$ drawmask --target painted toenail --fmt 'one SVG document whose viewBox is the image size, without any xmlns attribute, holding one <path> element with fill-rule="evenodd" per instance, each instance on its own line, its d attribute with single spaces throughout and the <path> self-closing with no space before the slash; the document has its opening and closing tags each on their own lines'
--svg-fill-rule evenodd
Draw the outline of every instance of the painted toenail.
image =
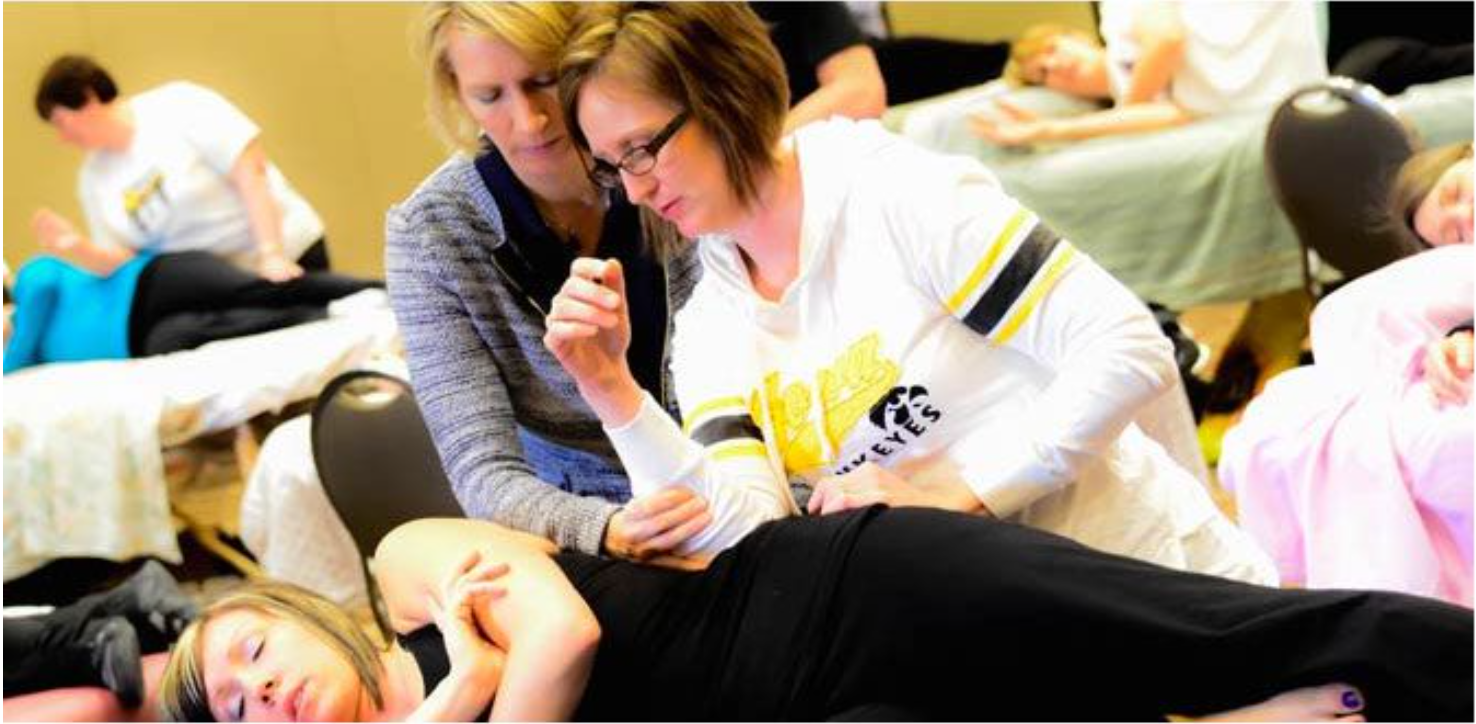
<svg viewBox="0 0 1476 724">
<path fill-rule="evenodd" d="M 1362 708 L 1363 704 L 1360 696 L 1357 691 L 1349 689 L 1342 694 L 1342 702 L 1345 708 L 1351 710 L 1357 710 Z"/>
</svg>

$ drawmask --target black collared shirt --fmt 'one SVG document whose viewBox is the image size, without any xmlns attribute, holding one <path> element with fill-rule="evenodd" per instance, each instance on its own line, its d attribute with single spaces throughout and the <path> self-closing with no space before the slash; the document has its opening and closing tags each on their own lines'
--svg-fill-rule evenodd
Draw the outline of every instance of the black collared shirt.
<svg viewBox="0 0 1476 724">
<path fill-rule="evenodd" d="M 596 250 L 596 257 L 618 259 L 623 267 L 631 325 L 631 343 L 626 357 L 636 381 L 660 401 L 665 401 L 661 383 L 668 311 L 665 269 L 643 237 L 638 210 L 617 193 L 612 193 Z M 556 235 L 538 211 L 531 194 L 495 148 L 489 148 L 477 158 L 475 166 L 501 212 L 506 237 L 504 243 L 492 251 L 503 271 L 517 277 L 514 281 L 545 314 L 566 279 L 577 252 Z"/>
</svg>

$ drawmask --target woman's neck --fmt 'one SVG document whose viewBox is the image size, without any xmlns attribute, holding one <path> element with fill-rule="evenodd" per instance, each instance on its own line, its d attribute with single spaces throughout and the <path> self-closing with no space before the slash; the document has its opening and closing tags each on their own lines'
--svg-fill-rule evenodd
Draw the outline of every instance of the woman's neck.
<svg viewBox="0 0 1476 724">
<path fill-rule="evenodd" d="M 577 197 L 554 200 L 534 194 L 535 205 L 546 223 L 565 243 L 574 245 L 573 251 L 579 256 L 590 256 L 595 253 L 603 224 L 605 209 L 602 201 L 597 194 L 591 198 Z"/>
<path fill-rule="evenodd" d="M 751 212 L 731 233 L 740 249 L 754 290 L 767 301 L 778 301 L 789 286 L 798 276 L 800 269 L 800 249 L 803 207 L 803 192 L 798 157 L 792 145 L 786 143 L 778 150 L 774 167 L 760 182 Z"/>
</svg>

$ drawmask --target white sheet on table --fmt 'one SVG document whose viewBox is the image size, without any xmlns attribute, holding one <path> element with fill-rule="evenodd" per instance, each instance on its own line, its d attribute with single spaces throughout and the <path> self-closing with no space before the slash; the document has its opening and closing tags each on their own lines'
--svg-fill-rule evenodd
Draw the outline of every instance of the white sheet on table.
<svg viewBox="0 0 1476 724">
<path fill-rule="evenodd" d="M 206 433 L 228 429 L 254 416 L 315 395 L 332 377 L 391 349 L 399 340 L 393 315 L 383 304 L 364 305 L 343 316 L 263 334 L 212 343 L 195 350 L 150 358 L 38 366 L 5 377 L 4 580 L 11 580 L 61 556 L 84 556 L 120 560 L 148 554 L 174 562 L 181 560 L 169 511 L 160 448 Z"/>
</svg>

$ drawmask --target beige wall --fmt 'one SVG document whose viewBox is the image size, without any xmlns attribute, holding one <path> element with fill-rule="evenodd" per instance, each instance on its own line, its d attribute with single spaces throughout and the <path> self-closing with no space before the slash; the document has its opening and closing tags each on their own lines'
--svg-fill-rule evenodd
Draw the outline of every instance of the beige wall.
<svg viewBox="0 0 1476 724">
<path fill-rule="evenodd" d="M 64 52 L 91 53 L 111 71 L 126 94 L 174 79 L 193 80 L 223 93 L 261 126 L 267 152 L 325 219 L 335 266 L 347 272 L 381 274 L 383 210 L 407 194 L 446 154 L 424 123 L 421 71 L 410 49 L 410 27 L 418 8 L 405 4 L 333 4 L 5 3 L 4 8 L 4 258 L 13 267 L 37 251 L 27 225 L 34 208 L 47 204 L 82 224 L 74 183 L 81 154 L 62 145 L 33 112 L 33 88 L 48 61 Z"/>
<path fill-rule="evenodd" d="M 961 40 L 988 41 L 1009 40 L 1031 25 L 1046 22 L 1057 23 L 1095 32 L 1094 18 L 1089 2 L 1082 1 L 1062 2 L 961 2 L 906 1 L 886 3 L 893 32 L 899 36 L 927 36 Z"/>
<path fill-rule="evenodd" d="M 4 4 L 4 257 L 13 268 L 37 251 L 27 225 L 33 209 L 46 204 L 82 224 L 74 180 L 81 154 L 60 144 L 32 111 L 34 86 L 48 61 L 63 52 L 92 53 L 112 71 L 126 94 L 173 79 L 193 80 L 225 94 L 262 127 L 268 153 L 325 219 L 336 268 L 375 276 L 382 272 L 382 221 L 385 208 L 408 193 L 446 154 L 423 120 L 423 87 L 419 67 L 410 50 L 411 26 L 418 7 L 406 4 L 266 3 L 72 3 Z M 898 34 L 919 34 L 970 39 L 1010 38 L 1029 23 L 1049 20 L 1091 27 L 1088 3 L 969 3 L 906 2 L 888 4 Z"/>
</svg>

